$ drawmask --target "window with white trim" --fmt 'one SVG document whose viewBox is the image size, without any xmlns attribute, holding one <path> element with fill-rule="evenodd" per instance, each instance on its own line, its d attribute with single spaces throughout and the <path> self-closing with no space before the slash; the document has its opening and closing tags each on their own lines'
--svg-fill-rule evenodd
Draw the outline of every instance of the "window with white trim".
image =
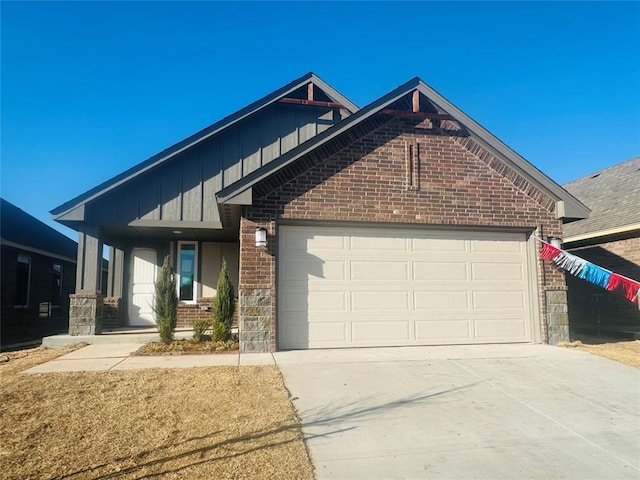
<svg viewBox="0 0 640 480">
<path fill-rule="evenodd" d="M 16 281 L 15 300 L 14 304 L 16 308 L 24 308 L 28 307 L 29 302 L 30 280 L 31 258 L 26 255 L 19 254 L 17 258 L 16 275 Z"/>
<path fill-rule="evenodd" d="M 188 303 L 194 303 L 197 299 L 197 266 L 198 262 L 197 247 L 197 242 L 178 242 L 178 261 L 177 270 L 178 274 L 177 283 L 179 300 Z"/>
</svg>

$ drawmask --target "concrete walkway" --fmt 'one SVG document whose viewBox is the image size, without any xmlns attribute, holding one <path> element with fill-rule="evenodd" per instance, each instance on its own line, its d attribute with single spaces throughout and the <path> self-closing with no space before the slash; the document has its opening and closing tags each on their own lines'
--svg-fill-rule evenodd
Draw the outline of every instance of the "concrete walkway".
<svg viewBox="0 0 640 480">
<path fill-rule="evenodd" d="M 275 364 L 273 355 L 269 353 L 249 353 L 241 354 L 234 352 L 211 355 L 186 354 L 182 355 L 146 356 L 131 356 L 131 353 L 139 349 L 144 343 L 121 343 L 117 344 L 92 344 L 70 353 L 25 371 L 30 374 L 81 371 L 128 370 L 150 368 L 180 368 L 201 367 L 221 365 L 271 365 Z"/>
<path fill-rule="evenodd" d="M 389 348 L 279 352 L 274 354 L 299 415 L 318 480 L 397 479 L 640 479 L 640 371 L 587 353 L 542 345 L 503 345 L 499 346 Z"/>
</svg>

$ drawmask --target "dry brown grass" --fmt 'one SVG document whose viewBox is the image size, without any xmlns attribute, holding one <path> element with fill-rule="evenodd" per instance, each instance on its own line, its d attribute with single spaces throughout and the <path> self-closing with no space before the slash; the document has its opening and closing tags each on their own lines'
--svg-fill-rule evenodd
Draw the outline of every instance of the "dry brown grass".
<svg viewBox="0 0 640 480">
<path fill-rule="evenodd" d="M 165 344 L 161 342 L 152 342 L 144 345 L 134 354 L 139 355 L 175 354 L 192 354 L 205 353 L 205 354 L 236 351 L 240 348 L 237 341 L 218 342 L 212 341 L 202 341 L 198 342 L 192 339 L 182 339 L 180 340 L 175 340 L 169 344 Z"/>
<path fill-rule="evenodd" d="M 14 359 L 0 366 L 0 469 L 3 479 L 140 479 L 144 478 L 183 479 L 313 479 L 313 473 L 291 403 L 277 367 L 211 367 L 207 368 L 65 373 L 33 375 L 19 374 L 25 369 L 69 351 L 57 349 L 10 353 Z"/>
<path fill-rule="evenodd" d="M 557 346 L 568 348 L 573 348 L 595 354 L 613 360 L 632 367 L 640 369 L 640 340 L 630 341 L 592 341 L 585 339 L 584 342 L 579 340 L 572 342 L 563 342 Z"/>
</svg>

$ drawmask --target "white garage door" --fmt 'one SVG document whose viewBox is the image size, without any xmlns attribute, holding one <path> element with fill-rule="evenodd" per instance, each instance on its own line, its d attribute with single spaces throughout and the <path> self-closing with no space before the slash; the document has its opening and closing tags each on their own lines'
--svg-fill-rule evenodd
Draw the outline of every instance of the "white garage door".
<svg viewBox="0 0 640 480">
<path fill-rule="evenodd" d="M 526 235 L 520 233 L 460 232 L 409 229 L 299 226 L 282 226 L 279 231 L 278 276 L 278 336 L 280 349 L 348 347 L 527 342 L 532 340 Z"/>
</svg>

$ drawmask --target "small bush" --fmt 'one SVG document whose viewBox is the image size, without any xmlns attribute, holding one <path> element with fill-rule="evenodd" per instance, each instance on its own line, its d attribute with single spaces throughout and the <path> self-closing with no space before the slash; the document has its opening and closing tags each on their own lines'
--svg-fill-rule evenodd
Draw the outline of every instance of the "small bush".
<svg viewBox="0 0 640 480">
<path fill-rule="evenodd" d="M 235 304 L 234 289 L 229 277 L 227 264 L 225 259 L 223 259 L 218 281 L 217 286 L 216 296 L 213 301 L 213 317 L 214 321 L 213 326 L 213 338 L 217 341 L 225 341 L 229 339 L 230 335 L 230 330 L 233 320 L 233 316 L 235 309 Z"/>
<path fill-rule="evenodd" d="M 214 321 L 213 326 L 213 333 L 212 337 L 213 341 L 218 342 L 225 342 L 229 339 L 230 335 L 228 326 L 224 322 Z"/>
<path fill-rule="evenodd" d="M 155 294 L 153 310 L 156 320 L 157 327 L 161 341 L 166 344 L 170 344 L 173 341 L 174 333 L 177 323 L 177 311 L 178 301 L 176 284 L 174 275 L 169 265 L 169 258 L 167 255 L 164 259 L 160 274 L 155 284 Z"/>
<path fill-rule="evenodd" d="M 196 320 L 193 324 L 193 328 L 194 332 L 193 335 L 193 339 L 197 342 L 201 342 L 207 340 L 206 332 L 211 328 L 211 323 L 207 320 Z"/>
</svg>

